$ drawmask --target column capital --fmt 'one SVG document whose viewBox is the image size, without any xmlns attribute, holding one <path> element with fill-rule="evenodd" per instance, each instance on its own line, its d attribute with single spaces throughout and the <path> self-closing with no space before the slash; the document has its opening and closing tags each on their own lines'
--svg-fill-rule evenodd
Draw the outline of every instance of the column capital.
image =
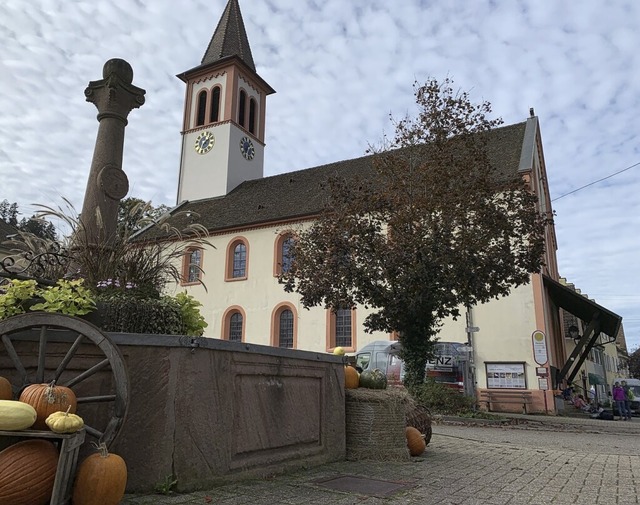
<svg viewBox="0 0 640 505">
<path fill-rule="evenodd" d="M 126 124 L 128 115 L 132 109 L 138 108 L 144 104 L 146 91 L 132 84 L 133 76 L 133 70 L 129 63 L 124 60 L 115 58 L 107 61 L 103 68 L 103 80 L 91 81 L 85 90 L 86 101 L 93 103 L 97 107 L 99 121 L 104 117 L 111 117 L 119 119 Z"/>
</svg>

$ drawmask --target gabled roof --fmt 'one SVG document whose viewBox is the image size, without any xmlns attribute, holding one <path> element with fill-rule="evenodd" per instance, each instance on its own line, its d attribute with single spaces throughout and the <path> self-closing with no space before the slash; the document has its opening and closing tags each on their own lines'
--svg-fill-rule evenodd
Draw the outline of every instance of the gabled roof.
<svg viewBox="0 0 640 505">
<path fill-rule="evenodd" d="M 220 232 L 225 230 L 293 220 L 316 216 L 322 211 L 328 195 L 324 183 L 331 177 L 337 175 L 350 179 L 357 177 L 370 178 L 374 177 L 373 155 L 337 162 L 325 165 L 244 182 L 225 196 L 188 202 L 179 206 L 181 213 L 172 220 L 171 224 L 179 229 L 184 229 L 188 224 L 199 223 L 212 233 Z M 490 162 L 494 169 L 496 179 L 506 178 L 518 172 L 526 122 L 494 129 L 488 132 L 487 150 Z M 161 238 L 158 228 L 153 228 L 140 236 L 143 240 Z"/>
<path fill-rule="evenodd" d="M 200 64 L 207 65 L 227 57 L 236 56 L 240 58 L 251 70 L 256 71 L 250 48 L 248 39 L 239 7 L 238 0 L 229 0 Z"/>
</svg>

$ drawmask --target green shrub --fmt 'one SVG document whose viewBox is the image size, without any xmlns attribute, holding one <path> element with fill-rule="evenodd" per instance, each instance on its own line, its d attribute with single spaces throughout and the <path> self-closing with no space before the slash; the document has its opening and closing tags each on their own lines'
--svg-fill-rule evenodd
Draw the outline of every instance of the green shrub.
<svg viewBox="0 0 640 505">
<path fill-rule="evenodd" d="M 73 316 L 85 315 L 93 311 L 96 307 L 92 292 L 84 286 L 84 279 L 70 280 L 61 280 L 57 280 L 56 286 L 42 288 L 37 291 L 36 295 L 44 300 L 32 306 L 30 310 L 37 311 L 41 311 L 65 314 Z"/>
<path fill-rule="evenodd" d="M 37 289 L 36 280 L 14 280 L 10 281 L 6 284 L 0 287 L 0 320 L 16 315 L 25 313 L 27 302 L 35 296 Z"/>
<path fill-rule="evenodd" d="M 199 308 L 203 305 L 193 297 L 185 292 L 186 293 L 178 293 L 175 298 L 179 305 L 180 305 L 183 325 L 183 334 L 190 336 L 203 336 L 204 330 L 208 325 L 200 312 Z"/>
<path fill-rule="evenodd" d="M 436 382 L 433 378 L 429 378 L 424 383 L 414 386 L 409 389 L 409 393 L 419 404 L 423 404 L 430 409 L 432 413 L 451 415 L 457 415 L 471 410 L 474 404 L 474 399 L 464 395 L 458 390 Z"/>
<path fill-rule="evenodd" d="M 163 297 L 155 299 L 141 299 L 130 297 L 114 297 L 102 298 L 98 297 L 98 303 L 101 319 L 99 325 L 103 331 L 112 332 L 179 335 L 183 334 L 183 326 L 182 309 L 177 300 L 171 297 Z"/>
</svg>

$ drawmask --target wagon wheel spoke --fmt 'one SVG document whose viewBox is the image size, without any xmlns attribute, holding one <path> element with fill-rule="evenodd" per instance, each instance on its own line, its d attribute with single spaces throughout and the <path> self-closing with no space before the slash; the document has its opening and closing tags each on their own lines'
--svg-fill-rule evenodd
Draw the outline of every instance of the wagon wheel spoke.
<svg viewBox="0 0 640 505">
<path fill-rule="evenodd" d="M 100 439 L 103 435 L 104 433 L 90 426 L 85 424 L 84 427 L 86 433 L 92 436 L 97 439 Z"/>
<path fill-rule="evenodd" d="M 7 372 L 12 379 L 14 392 L 34 382 L 45 383 L 54 367 L 53 379 L 66 387 L 78 386 L 75 392 L 78 396 L 76 400 L 85 421 L 85 428 L 88 435 L 109 446 L 116 437 L 125 417 L 128 406 L 129 388 L 125 362 L 118 348 L 107 335 L 94 326 L 76 317 L 51 313 L 33 312 L 8 318 L 0 322 L 0 334 L 8 359 L 4 361 Z"/>
<path fill-rule="evenodd" d="M 110 364 L 109 360 L 110 359 L 106 358 L 86 371 L 80 374 L 79 375 L 63 384 L 66 387 L 72 387 L 76 385 L 89 377 L 93 375 L 105 367 Z"/>
<path fill-rule="evenodd" d="M 36 383 L 43 383 L 44 381 L 45 362 L 46 358 L 47 330 L 47 326 L 43 325 L 40 329 L 37 370 L 36 375 Z"/>
<path fill-rule="evenodd" d="M 71 360 L 74 356 L 81 344 L 85 339 L 84 335 L 79 334 L 59 365 L 54 374 L 54 380 L 57 382 Z"/>
<path fill-rule="evenodd" d="M 77 397 L 77 404 L 90 403 L 108 402 L 115 401 L 117 397 L 114 393 L 113 395 L 101 395 L 97 396 Z"/>
<path fill-rule="evenodd" d="M 14 348 L 13 344 L 7 335 L 2 335 L 2 341 L 7 351 L 8 355 L 19 374 L 23 385 L 27 384 L 27 372 L 24 366 L 19 358 L 17 353 Z"/>
</svg>

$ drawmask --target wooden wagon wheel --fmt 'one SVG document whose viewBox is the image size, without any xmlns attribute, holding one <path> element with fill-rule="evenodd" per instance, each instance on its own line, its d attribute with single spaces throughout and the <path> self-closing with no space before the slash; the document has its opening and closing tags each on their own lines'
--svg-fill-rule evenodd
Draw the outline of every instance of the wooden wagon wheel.
<svg viewBox="0 0 640 505">
<path fill-rule="evenodd" d="M 111 372 L 111 394 L 84 395 L 77 398 L 78 412 L 82 416 L 82 405 L 112 403 L 111 417 L 103 423 L 95 422 L 95 426 L 85 424 L 86 433 L 91 436 L 108 445 L 114 440 L 124 420 L 128 405 L 128 383 L 125 362 L 117 346 L 101 331 L 95 326 L 81 319 L 67 315 L 39 312 L 34 312 L 11 317 L 0 322 L 0 337 L 8 356 L 16 371 L 20 383 L 15 390 L 20 391 L 29 384 L 50 382 L 54 380 L 62 386 L 73 388 L 100 372 Z M 68 367 L 81 345 L 93 343 L 105 358 L 73 377 L 69 377 Z M 23 361 L 26 356 L 18 354 L 16 347 L 17 341 L 38 341 L 37 365 L 28 370 Z M 62 344 L 66 352 L 53 372 L 53 367 L 47 370 L 47 352 L 53 343 Z M 58 382 L 64 373 L 67 377 Z M 62 334 L 59 330 L 68 330 Z"/>
</svg>

